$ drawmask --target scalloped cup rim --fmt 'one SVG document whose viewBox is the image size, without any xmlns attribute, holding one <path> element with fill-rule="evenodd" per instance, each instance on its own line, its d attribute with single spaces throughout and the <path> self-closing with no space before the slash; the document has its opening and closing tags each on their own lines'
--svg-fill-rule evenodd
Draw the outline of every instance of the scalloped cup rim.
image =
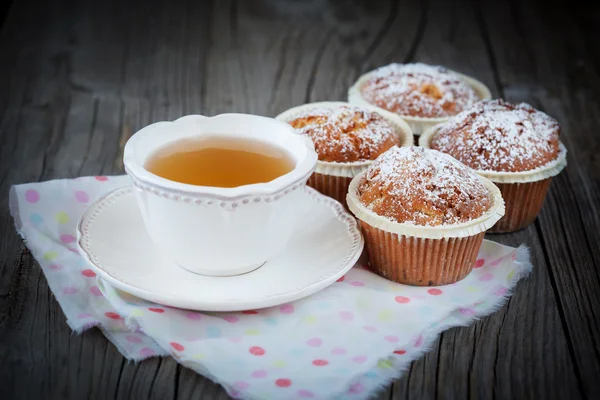
<svg viewBox="0 0 600 400">
<path fill-rule="evenodd" d="M 316 165 L 317 156 L 311 141 L 295 133 L 289 125 L 272 118 L 248 114 L 236 113 L 226 113 L 210 117 L 194 114 L 184 116 L 172 121 L 162 121 L 151 124 L 141 129 L 131 136 L 125 145 L 123 158 L 125 171 L 132 179 L 161 190 L 189 196 L 208 196 L 219 199 L 230 200 L 251 196 L 260 196 L 276 193 L 301 182 L 313 173 Z M 137 147 L 145 140 L 167 130 L 171 130 L 175 127 L 184 127 L 188 129 L 195 124 L 233 119 L 261 121 L 266 124 L 270 124 L 280 130 L 286 130 L 290 132 L 288 139 L 293 146 L 306 149 L 303 154 L 295 154 L 287 148 L 273 144 L 263 139 L 249 137 L 248 140 L 255 140 L 268 143 L 283 150 L 294 156 L 296 164 L 293 170 L 269 182 L 252 184 L 231 188 L 225 188 L 193 185 L 178 182 L 163 178 L 148 171 L 140 160 L 142 158 L 146 159 L 159 148 L 183 139 L 197 138 L 204 136 L 219 136 L 218 132 L 194 135 L 190 134 L 186 135 L 180 133 L 175 136 L 163 140 L 162 144 L 142 155 L 137 154 Z M 233 138 L 240 137 L 234 132 L 220 136 Z"/>
</svg>

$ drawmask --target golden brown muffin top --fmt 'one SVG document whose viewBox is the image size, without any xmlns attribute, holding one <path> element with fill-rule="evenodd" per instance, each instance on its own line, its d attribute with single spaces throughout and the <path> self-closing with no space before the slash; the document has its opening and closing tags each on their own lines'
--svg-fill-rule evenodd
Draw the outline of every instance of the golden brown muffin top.
<svg viewBox="0 0 600 400">
<path fill-rule="evenodd" d="M 478 177 L 475 172 L 448 155 L 437 151 L 419 147 L 394 147 L 383 154 L 371 165 L 361 179 L 357 187 L 357 194 L 362 204 L 375 213 L 396 222 L 427 226 L 449 225 L 466 222 L 482 216 L 491 206 L 491 201 L 489 191 Z"/>
<path fill-rule="evenodd" d="M 297 131 L 310 137 L 313 142 L 320 161 L 333 162 L 352 162 L 372 160 L 391 147 L 400 144 L 400 139 L 389 122 L 378 114 L 359 107 L 349 106 L 342 106 L 333 108 L 322 107 L 309 110 L 289 122 Z"/>
<path fill-rule="evenodd" d="M 514 105 L 499 99 L 479 102 L 472 108 L 457 115 L 438 128 L 431 142 L 430 147 L 448 154 L 474 169 L 483 171 L 510 172 L 528 171 L 544 165 L 556 159 L 559 153 L 559 144 L 560 126 L 555 119 L 525 103 Z"/>
<path fill-rule="evenodd" d="M 447 117 L 455 115 L 471 106 L 480 99 L 472 87 L 458 76 L 449 72 L 446 68 L 439 66 L 433 66 L 421 63 L 407 64 L 400 64 L 394 63 L 375 70 L 361 89 L 362 96 L 368 102 L 395 113 L 405 116 L 433 118 Z"/>
</svg>

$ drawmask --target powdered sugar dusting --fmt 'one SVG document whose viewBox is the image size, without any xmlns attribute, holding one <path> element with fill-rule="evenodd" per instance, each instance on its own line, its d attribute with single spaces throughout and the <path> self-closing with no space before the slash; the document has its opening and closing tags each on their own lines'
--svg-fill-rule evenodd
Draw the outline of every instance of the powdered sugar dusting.
<svg viewBox="0 0 600 400">
<path fill-rule="evenodd" d="M 430 147 L 449 154 L 474 169 L 485 171 L 508 172 L 527 171 L 544 165 L 557 158 L 559 150 L 559 142 L 560 126 L 556 120 L 525 103 L 515 105 L 499 100 L 490 100 L 477 103 L 473 108 L 463 112 L 449 120 L 438 129 Z"/>
<path fill-rule="evenodd" d="M 479 217 L 491 206 L 490 193 L 475 172 L 448 155 L 437 151 L 418 147 L 394 147 L 383 154 L 370 166 L 358 186 L 357 193 L 362 203 L 375 213 L 396 222 L 431 226 L 455 224 L 468 221 Z"/>
<path fill-rule="evenodd" d="M 440 66 L 433 66 L 421 63 L 407 64 L 399 64 L 395 63 L 376 69 L 361 89 L 362 96 L 369 102 L 390 111 L 406 116 L 435 118 L 452 116 L 468 108 L 474 103 L 480 100 L 473 88 L 464 80 Z"/>
<path fill-rule="evenodd" d="M 356 106 L 341 106 L 331 108 L 321 107 L 308 110 L 297 116 L 289 123 L 301 133 L 310 137 L 315 145 L 315 149 L 321 161 L 342 162 L 351 162 L 375 159 L 381 153 L 393 146 L 399 144 L 399 138 L 390 124 L 378 114 Z"/>
</svg>

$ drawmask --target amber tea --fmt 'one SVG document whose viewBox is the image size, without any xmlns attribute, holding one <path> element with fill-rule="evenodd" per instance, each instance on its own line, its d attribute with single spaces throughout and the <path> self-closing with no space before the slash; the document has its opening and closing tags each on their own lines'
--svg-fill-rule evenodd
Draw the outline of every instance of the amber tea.
<svg viewBox="0 0 600 400">
<path fill-rule="evenodd" d="M 252 184 L 269 182 L 291 171 L 295 166 L 294 161 L 286 151 L 265 143 L 253 140 L 241 139 L 215 139 L 193 140 L 189 139 L 177 142 L 160 149 L 150 156 L 145 165 L 146 170 L 163 178 L 182 183 L 194 185 L 229 188 Z"/>
</svg>

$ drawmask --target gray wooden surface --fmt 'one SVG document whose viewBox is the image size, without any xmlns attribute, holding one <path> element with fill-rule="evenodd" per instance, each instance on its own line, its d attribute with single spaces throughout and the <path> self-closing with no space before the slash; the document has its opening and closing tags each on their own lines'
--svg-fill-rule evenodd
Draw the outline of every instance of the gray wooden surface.
<svg viewBox="0 0 600 400">
<path fill-rule="evenodd" d="M 519 285 L 509 303 L 493 315 L 467 327 L 445 331 L 428 354 L 414 363 L 406 374 L 377 398 L 473 398 L 600 398 L 600 122 L 600 21 L 598 9 L 573 2 L 425 1 L 230 0 L 216 1 L 22 1 L 13 4 L 0 34 L 0 318 L 0 398 L 56 399 L 113 398 L 171 399 L 228 398 L 222 388 L 168 359 L 151 359 L 137 364 L 126 361 L 96 328 L 81 335 L 72 334 L 39 268 L 14 230 L 6 197 L 11 184 L 84 175 L 122 173 L 121 153 L 125 140 L 136 130 L 152 122 L 192 113 L 212 114 L 234 111 L 273 116 L 289 107 L 312 101 L 345 99 L 347 88 L 361 73 L 389 62 L 418 61 L 441 64 L 481 79 L 497 95 L 512 101 L 526 101 L 556 117 L 563 125 L 563 140 L 569 150 L 569 166 L 554 182 L 541 215 L 534 225 L 518 233 L 490 237 L 508 245 L 528 244 L 535 267 L 533 274 Z"/>
</svg>

